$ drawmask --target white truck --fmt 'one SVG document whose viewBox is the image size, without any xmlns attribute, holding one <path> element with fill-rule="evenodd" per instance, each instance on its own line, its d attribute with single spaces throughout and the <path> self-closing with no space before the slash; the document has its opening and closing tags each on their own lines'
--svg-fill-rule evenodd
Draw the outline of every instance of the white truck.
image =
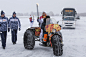
<svg viewBox="0 0 86 57">
<path fill-rule="evenodd" d="M 77 13 L 76 12 L 74 8 L 64 8 L 62 12 L 61 11 L 62 17 L 62 27 L 65 28 L 74 28 L 75 30 L 76 24 L 76 18 L 75 17 Z"/>
</svg>

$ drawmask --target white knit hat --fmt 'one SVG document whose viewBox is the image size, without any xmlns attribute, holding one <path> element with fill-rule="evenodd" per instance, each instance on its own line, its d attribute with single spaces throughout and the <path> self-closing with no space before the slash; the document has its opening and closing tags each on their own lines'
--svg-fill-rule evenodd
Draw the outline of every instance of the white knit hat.
<svg viewBox="0 0 86 57">
<path fill-rule="evenodd" d="M 48 12 L 44 11 L 42 11 L 46 13 Z"/>
</svg>

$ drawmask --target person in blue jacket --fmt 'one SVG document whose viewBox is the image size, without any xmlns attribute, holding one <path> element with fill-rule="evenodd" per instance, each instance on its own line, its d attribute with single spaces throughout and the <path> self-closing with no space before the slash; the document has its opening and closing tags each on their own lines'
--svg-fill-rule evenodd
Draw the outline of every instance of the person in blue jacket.
<svg viewBox="0 0 86 57">
<path fill-rule="evenodd" d="M 11 28 L 12 39 L 12 43 L 15 44 L 16 44 L 17 40 L 17 32 L 18 28 L 20 32 L 21 29 L 21 26 L 19 18 L 16 17 L 16 13 L 14 12 L 13 11 L 13 16 L 9 19 L 8 32 L 9 32 Z"/>
<path fill-rule="evenodd" d="M 6 46 L 6 43 L 7 33 L 7 29 L 8 27 L 7 28 L 8 24 L 8 19 L 9 18 L 5 17 L 5 13 L 2 11 L 1 10 L 0 22 L 0 26 L 1 38 L 2 46 L 4 50 Z"/>
</svg>

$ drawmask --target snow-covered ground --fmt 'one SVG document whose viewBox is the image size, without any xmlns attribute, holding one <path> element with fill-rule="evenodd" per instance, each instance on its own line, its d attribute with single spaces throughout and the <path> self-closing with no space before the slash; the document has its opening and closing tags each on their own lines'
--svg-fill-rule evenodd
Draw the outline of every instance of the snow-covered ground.
<svg viewBox="0 0 86 57">
<path fill-rule="evenodd" d="M 21 30 L 22 29 L 19 33 L 18 31 L 18 40 L 16 45 L 13 45 L 11 41 L 11 33 L 9 32 L 7 36 L 7 46 L 5 50 L 2 49 L 1 42 L 0 43 L 0 57 L 57 57 L 53 55 L 53 49 L 49 47 L 45 47 L 39 46 L 39 42 L 36 42 L 35 47 L 33 50 L 26 50 L 23 45 L 23 36 L 25 31 L 30 25 L 28 17 L 24 17 L 23 19 L 23 17 L 19 17 L 21 21 L 22 26 Z M 76 22 L 76 29 L 62 29 L 61 31 L 63 35 L 64 45 L 64 49 L 63 47 L 64 51 L 64 52 L 62 56 L 59 57 L 86 57 L 86 17 L 81 17 L 81 19 L 77 21 Z M 62 23 L 61 19 L 62 21 L 61 17 L 52 17 L 54 18 L 58 21 L 60 21 L 60 25 Z M 38 24 L 36 21 L 36 19 L 34 24 L 36 25 L 34 25 L 35 27 L 39 25 Z"/>
</svg>

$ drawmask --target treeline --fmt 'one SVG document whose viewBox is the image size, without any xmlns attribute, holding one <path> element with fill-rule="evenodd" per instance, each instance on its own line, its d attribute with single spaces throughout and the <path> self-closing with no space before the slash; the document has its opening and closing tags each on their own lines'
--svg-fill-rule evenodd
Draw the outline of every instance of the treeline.
<svg viewBox="0 0 86 57">
<path fill-rule="evenodd" d="M 32 15 L 33 17 L 33 15 L 37 16 L 37 12 L 32 12 L 30 13 L 17 13 L 17 16 L 28 16 Z M 63 16 L 60 14 L 55 14 L 51 11 L 46 13 L 48 14 L 46 15 L 53 16 Z M 86 13 L 79 13 L 76 15 L 81 16 L 86 16 Z M 42 14 L 42 12 L 39 12 L 39 16 L 43 15 Z M 10 15 L 9 14 L 9 16 L 10 16 Z"/>
<path fill-rule="evenodd" d="M 86 16 L 86 13 L 78 13 L 78 16 Z"/>
<path fill-rule="evenodd" d="M 28 16 L 32 15 L 33 17 L 33 15 L 37 16 L 37 12 L 31 12 L 30 14 L 28 13 L 17 13 L 17 16 Z M 47 13 L 47 15 L 54 16 L 59 16 L 59 14 L 55 14 L 51 11 Z M 43 15 L 42 14 L 42 12 L 39 12 L 39 16 Z"/>
</svg>

